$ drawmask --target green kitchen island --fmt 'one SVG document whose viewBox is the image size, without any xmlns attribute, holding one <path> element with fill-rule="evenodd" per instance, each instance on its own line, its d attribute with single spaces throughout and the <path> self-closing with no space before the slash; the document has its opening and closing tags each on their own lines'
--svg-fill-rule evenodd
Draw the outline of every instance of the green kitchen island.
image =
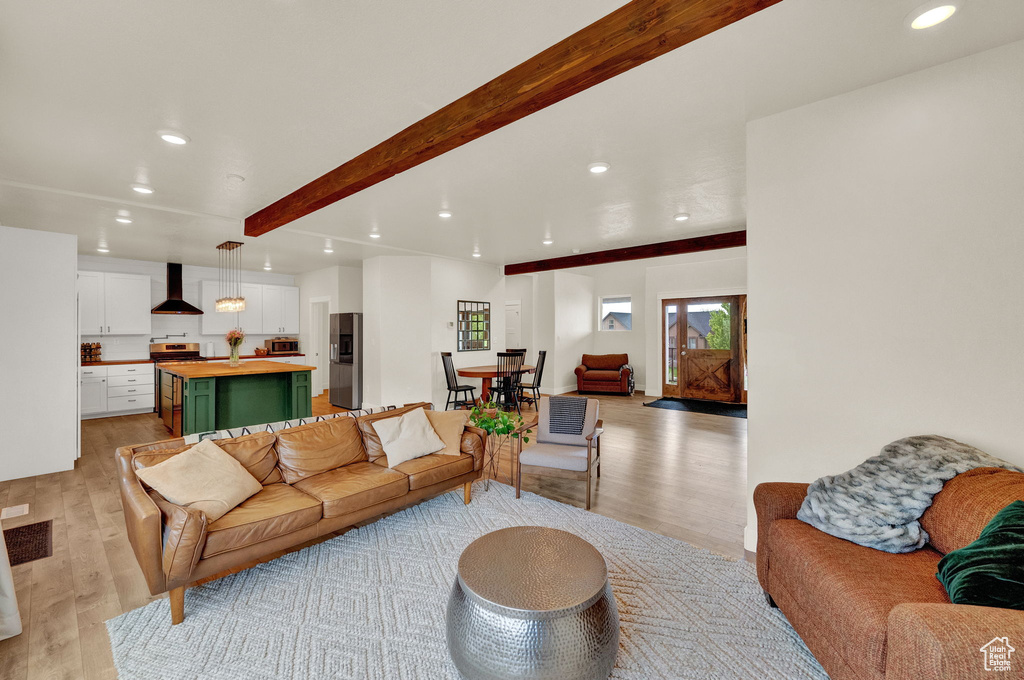
<svg viewBox="0 0 1024 680">
<path fill-rule="evenodd" d="M 311 373 L 316 367 L 267 361 L 250 361 L 233 367 L 226 363 L 165 363 L 157 365 L 160 413 L 166 425 L 177 436 L 308 417 L 312 414 Z"/>
</svg>

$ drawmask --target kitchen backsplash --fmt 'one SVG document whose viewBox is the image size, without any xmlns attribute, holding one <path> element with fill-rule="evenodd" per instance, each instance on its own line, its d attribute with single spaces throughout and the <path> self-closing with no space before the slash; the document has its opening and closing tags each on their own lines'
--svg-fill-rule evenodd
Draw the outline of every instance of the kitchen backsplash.
<svg viewBox="0 0 1024 680">
<path fill-rule="evenodd" d="M 152 315 L 152 337 L 134 336 L 81 336 L 81 342 L 99 342 L 102 346 L 102 360 L 113 361 L 136 359 L 149 359 L 149 342 L 183 342 L 200 344 L 200 354 L 207 356 L 207 343 L 213 341 L 215 356 L 228 356 L 229 349 L 223 335 L 203 335 L 199 334 L 200 316 L 172 315 Z M 264 347 L 264 341 L 275 335 L 247 335 L 241 347 L 241 354 L 253 354 L 254 347 Z"/>
</svg>

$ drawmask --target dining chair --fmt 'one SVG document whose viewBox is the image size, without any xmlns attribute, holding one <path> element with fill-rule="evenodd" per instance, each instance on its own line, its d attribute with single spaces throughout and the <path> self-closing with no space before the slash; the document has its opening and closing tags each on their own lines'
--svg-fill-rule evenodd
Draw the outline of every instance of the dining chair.
<svg viewBox="0 0 1024 680">
<path fill-rule="evenodd" d="M 591 505 L 591 484 L 592 470 L 600 479 L 600 437 L 603 432 L 603 423 L 599 418 L 599 400 L 583 397 L 540 397 L 538 404 L 538 417 L 536 443 L 521 450 L 518 456 L 515 482 L 516 498 L 520 496 L 523 473 L 586 480 L 586 495 L 585 506 L 588 511 Z"/>
<path fill-rule="evenodd" d="M 507 348 L 505 351 L 509 353 L 521 353 L 525 355 L 527 353 L 527 349 L 525 348 Z"/>
<path fill-rule="evenodd" d="M 521 379 L 522 369 L 525 355 L 517 352 L 498 352 L 497 356 L 496 377 L 497 386 L 495 391 L 497 396 L 496 402 L 501 404 L 508 410 L 514 408 L 517 412 L 521 412 L 518 397 L 518 385 Z"/>
<path fill-rule="evenodd" d="M 546 357 L 546 351 L 539 351 L 538 358 L 533 377 L 531 382 L 520 382 L 519 389 L 519 399 L 520 403 L 524 403 L 528 402 L 536 406 L 540 396 L 540 388 Z M 528 390 L 531 394 L 527 395 Z"/>
<path fill-rule="evenodd" d="M 444 368 L 448 392 L 448 401 L 447 399 L 445 410 L 449 410 L 449 406 L 455 406 L 456 409 L 464 407 L 471 408 L 475 405 L 475 398 L 474 387 L 469 385 L 459 385 L 457 382 L 457 375 L 453 365 L 452 356 L 451 352 L 441 352 L 441 356 Z M 460 398 L 461 394 L 469 392 L 469 399 Z"/>
</svg>

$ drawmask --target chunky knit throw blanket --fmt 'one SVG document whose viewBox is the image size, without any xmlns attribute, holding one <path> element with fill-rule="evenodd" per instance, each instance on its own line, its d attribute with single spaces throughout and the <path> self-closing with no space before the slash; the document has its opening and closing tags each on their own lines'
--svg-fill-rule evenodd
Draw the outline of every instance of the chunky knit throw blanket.
<svg viewBox="0 0 1024 680">
<path fill-rule="evenodd" d="M 822 477 L 811 484 L 797 518 L 826 533 L 865 546 L 892 553 L 912 552 L 924 546 L 929 538 L 918 520 L 948 480 L 965 471 L 980 467 L 997 467 L 1020 471 L 1017 467 L 958 441 L 935 435 L 923 435 L 900 439 L 884 447 L 879 455 L 842 474 Z"/>
</svg>

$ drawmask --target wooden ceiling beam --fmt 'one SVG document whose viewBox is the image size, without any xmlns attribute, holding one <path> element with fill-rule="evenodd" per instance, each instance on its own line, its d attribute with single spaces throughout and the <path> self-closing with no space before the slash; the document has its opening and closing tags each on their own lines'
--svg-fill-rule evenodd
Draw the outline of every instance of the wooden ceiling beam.
<svg viewBox="0 0 1024 680">
<path fill-rule="evenodd" d="M 634 0 L 540 53 L 324 175 L 246 218 L 245 235 L 259 236 L 378 183 L 622 73 L 781 1 L 777 0 Z"/>
<path fill-rule="evenodd" d="M 746 230 L 723 233 L 637 246 L 627 247 L 528 262 L 505 265 L 504 272 L 505 276 L 611 263 L 738 247 L 746 246 Z"/>
</svg>

